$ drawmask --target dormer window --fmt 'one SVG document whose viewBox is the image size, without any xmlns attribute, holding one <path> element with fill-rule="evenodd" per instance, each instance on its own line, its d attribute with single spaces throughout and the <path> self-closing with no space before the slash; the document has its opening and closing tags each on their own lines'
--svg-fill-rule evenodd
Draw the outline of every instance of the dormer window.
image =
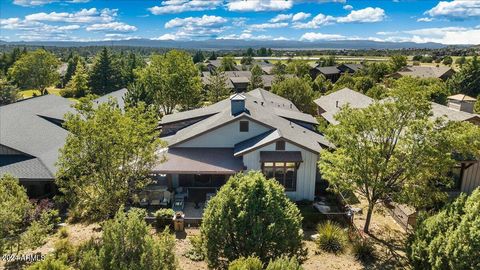
<svg viewBox="0 0 480 270">
<path fill-rule="evenodd" d="M 248 132 L 249 130 L 249 122 L 247 121 L 240 121 L 240 132 Z"/>
<path fill-rule="evenodd" d="M 276 151 L 284 151 L 285 149 L 285 141 L 281 140 L 277 141 L 276 142 L 276 148 L 275 146 Z"/>
</svg>

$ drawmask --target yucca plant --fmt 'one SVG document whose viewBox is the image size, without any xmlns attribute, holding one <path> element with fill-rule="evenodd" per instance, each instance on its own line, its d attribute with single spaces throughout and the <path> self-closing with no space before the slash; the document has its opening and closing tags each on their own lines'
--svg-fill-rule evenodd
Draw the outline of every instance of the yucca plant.
<svg viewBox="0 0 480 270">
<path fill-rule="evenodd" d="M 356 259 L 364 263 L 370 263 L 374 261 L 376 257 L 375 250 L 375 248 L 372 242 L 368 240 L 362 239 L 354 241 L 353 246 L 353 252 Z"/>
<path fill-rule="evenodd" d="M 347 236 L 344 230 L 337 224 L 329 220 L 317 226 L 317 230 L 318 234 L 318 238 L 316 239 L 316 243 L 319 248 L 324 251 L 337 254 L 343 252 L 345 248 L 347 241 Z"/>
</svg>

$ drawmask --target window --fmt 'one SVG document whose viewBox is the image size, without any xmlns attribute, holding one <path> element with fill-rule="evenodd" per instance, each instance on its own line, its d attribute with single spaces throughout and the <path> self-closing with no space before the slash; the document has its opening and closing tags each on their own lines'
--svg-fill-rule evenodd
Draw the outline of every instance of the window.
<svg viewBox="0 0 480 270">
<path fill-rule="evenodd" d="M 276 144 L 276 149 L 277 151 L 281 151 L 285 150 L 285 141 L 279 140 L 281 141 L 277 141 Z"/>
<path fill-rule="evenodd" d="M 267 179 L 274 178 L 281 184 L 284 186 L 286 191 L 295 191 L 296 189 L 297 167 L 297 163 L 291 162 L 264 162 L 262 165 L 264 175 Z"/>
<path fill-rule="evenodd" d="M 247 121 L 240 121 L 240 132 L 248 132 L 249 130 L 249 122 Z"/>
</svg>

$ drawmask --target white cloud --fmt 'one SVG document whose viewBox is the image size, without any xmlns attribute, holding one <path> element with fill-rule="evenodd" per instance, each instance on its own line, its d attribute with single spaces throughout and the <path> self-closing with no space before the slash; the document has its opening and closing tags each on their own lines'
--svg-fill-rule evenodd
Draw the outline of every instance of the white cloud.
<svg viewBox="0 0 480 270">
<path fill-rule="evenodd" d="M 445 35 L 445 33 L 450 32 L 454 32 L 465 31 L 469 29 L 462 27 L 443 27 L 441 28 L 427 28 L 412 30 L 402 31 L 405 33 L 415 35 L 433 37 L 441 37 Z"/>
<path fill-rule="evenodd" d="M 246 40 L 289 40 L 288 38 L 280 36 L 281 37 L 276 37 L 269 35 L 260 35 L 256 36 L 252 34 L 249 30 L 245 30 L 240 34 L 232 34 L 219 37 L 217 39 Z"/>
<path fill-rule="evenodd" d="M 292 20 L 294 22 L 304 20 L 310 17 L 311 15 L 310 13 L 300 12 L 293 15 Z"/>
<path fill-rule="evenodd" d="M 348 10 L 352 10 L 353 8 L 353 6 L 351 5 L 345 5 L 344 4 L 343 9 Z"/>
<path fill-rule="evenodd" d="M 9 18 L 5 19 L 0 19 L 0 25 L 2 29 L 11 30 L 33 31 L 41 33 L 41 32 L 48 33 L 61 33 L 73 30 L 76 30 L 82 28 L 78 25 L 64 25 L 60 26 L 56 25 L 50 25 L 39 22 L 24 20 L 19 19 L 21 18 Z"/>
<path fill-rule="evenodd" d="M 425 17 L 417 19 L 417 22 L 429 22 L 433 21 L 433 18 Z"/>
<path fill-rule="evenodd" d="M 310 32 L 303 34 L 300 39 L 300 40 L 305 41 L 309 41 L 328 40 L 342 40 L 346 39 L 346 37 L 342 35 L 334 34 L 327 34 L 319 33 Z"/>
<path fill-rule="evenodd" d="M 390 32 L 378 32 L 378 35 L 385 34 L 385 38 L 381 39 L 384 41 L 403 42 L 407 41 L 420 43 L 433 42 L 450 45 L 459 45 L 480 44 L 480 29 L 476 28 L 456 27 L 440 27 L 438 28 L 428 28 Z"/>
<path fill-rule="evenodd" d="M 226 4 L 228 10 L 231 11 L 243 12 L 252 11 L 278 11 L 291 9 L 293 5 L 293 1 L 285 0 L 251 0 L 247 1 L 243 0 L 234 0 Z"/>
<path fill-rule="evenodd" d="M 209 1 L 201 0 L 194 0 L 190 1 L 184 0 L 170 0 L 168 1 L 162 1 L 160 6 L 154 6 L 148 9 L 151 13 L 155 15 L 175 13 L 180 13 L 188 11 L 198 11 L 211 10 L 215 9 L 223 4 L 223 0 L 207 0 Z"/>
<path fill-rule="evenodd" d="M 286 22 L 282 23 L 269 23 L 257 24 L 253 24 L 249 26 L 249 29 L 254 30 L 260 30 L 276 28 L 280 28 L 287 27 L 288 25 L 288 23 L 284 23 Z"/>
<path fill-rule="evenodd" d="M 153 38 L 153 40 L 177 40 L 177 36 L 173 34 L 165 34 L 156 38 Z"/>
<path fill-rule="evenodd" d="M 433 17 L 448 17 L 458 19 L 465 19 L 469 17 L 476 17 L 480 16 L 480 0 L 455 0 L 450 2 L 444 1 L 440 1 L 436 6 L 429 10 L 424 13 Z"/>
<path fill-rule="evenodd" d="M 293 14 L 280 14 L 275 17 L 271 19 L 270 18 L 270 22 L 275 23 L 283 21 L 290 20 L 292 18 Z"/>
<path fill-rule="evenodd" d="M 170 28 L 188 26 L 215 26 L 222 25 L 228 21 L 225 18 L 218 16 L 203 15 L 202 17 L 197 17 L 177 18 L 173 19 L 165 23 L 165 28 Z"/>
<path fill-rule="evenodd" d="M 113 21 L 117 15 L 117 9 L 110 9 L 106 8 L 98 11 L 95 7 L 90 9 L 83 9 L 79 11 L 74 13 L 63 12 L 59 12 L 44 13 L 46 12 L 36 13 L 25 16 L 25 19 L 31 21 L 40 21 L 63 22 L 86 23 L 105 23 Z"/>
<path fill-rule="evenodd" d="M 111 40 L 125 40 L 138 39 L 141 37 L 136 36 L 132 36 L 127 34 L 111 33 L 106 33 L 105 36 L 104 40 L 108 41 Z"/>
<path fill-rule="evenodd" d="M 137 27 L 120 22 L 110 22 L 112 23 L 98 24 L 93 24 L 86 27 L 87 32 L 88 31 L 94 31 L 113 32 L 122 32 L 124 33 L 137 31 Z"/>
<path fill-rule="evenodd" d="M 14 0 L 13 3 L 13 4 L 27 7 L 32 6 L 40 6 L 56 2 L 60 2 L 60 0 Z M 86 3 L 90 1 L 88 0 L 68 0 L 63 2 L 72 3 Z"/>
<path fill-rule="evenodd" d="M 318 28 L 322 26 L 333 24 L 336 20 L 335 17 L 328 15 L 329 16 L 320 13 L 316 16 L 310 21 L 306 23 L 295 23 L 293 27 L 296 28 L 300 29 L 307 28 Z"/>
<path fill-rule="evenodd" d="M 378 22 L 382 21 L 385 17 L 385 12 L 382 8 L 377 8 L 367 7 L 367 8 L 356 10 L 351 11 L 347 16 L 337 18 L 337 22 L 343 23 L 356 22 Z"/>
</svg>

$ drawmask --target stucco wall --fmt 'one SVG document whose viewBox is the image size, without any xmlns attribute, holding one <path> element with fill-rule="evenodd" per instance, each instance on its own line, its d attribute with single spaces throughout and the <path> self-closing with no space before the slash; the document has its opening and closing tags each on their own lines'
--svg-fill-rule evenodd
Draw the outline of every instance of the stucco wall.
<svg viewBox="0 0 480 270">
<path fill-rule="evenodd" d="M 251 138 L 255 136 L 259 135 L 269 130 L 267 127 L 253 121 L 245 119 L 240 119 L 216 129 L 201 135 L 183 143 L 177 145 L 176 147 L 212 147 L 217 148 L 224 147 L 233 148 L 235 144 Z M 249 121 L 249 132 L 239 132 L 239 121 Z"/>
<path fill-rule="evenodd" d="M 295 192 L 285 192 L 292 199 L 296 201 L 303 200 L 303 199 L 310 200 L 314 200 L 316 172 L 317 168 L 318 155 L 292 144 L 286 142 L 285 151 L 301 151 L 303 161 L 300 165 L 297 172 L 297 187 Z M 275 143 L 273 143 L 246 154 L 243 157 L 243 161 L 248 170 L 261 170 L 260 157 L 260 151 L 275 151 Z"/>
</svg>

